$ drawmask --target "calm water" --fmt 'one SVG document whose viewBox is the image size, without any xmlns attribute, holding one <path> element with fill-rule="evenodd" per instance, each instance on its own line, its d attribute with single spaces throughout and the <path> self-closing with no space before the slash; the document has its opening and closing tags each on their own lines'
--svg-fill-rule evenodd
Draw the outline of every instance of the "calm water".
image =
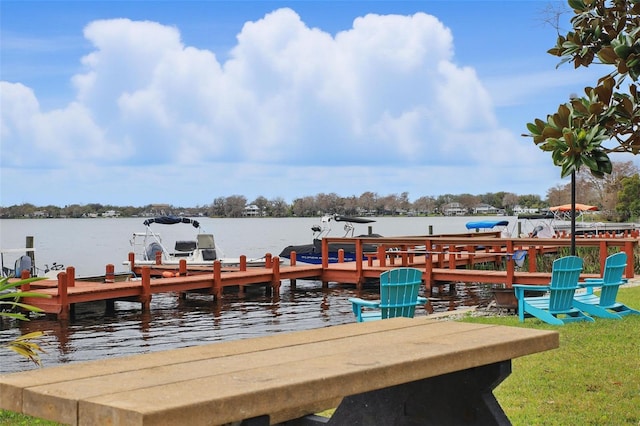
<svg viewBox="0 0 640 426">
<path fill-rule="evenodd" d="M 47 352 L 41 356 L 44 366 L 149 352 L 283 332 L 316 328 L 354 322 L 348 297 L 376 298 L 376 288 L 370 288 L 357 292 L 354 286 L 333 284 L 323 290 L 320 282 L 298 280 L 295 290 L 284 280 L 279 296 L 266 297 L 262 288 L 252 288 L 241 298 L 232 292 L 226 293 L 222 301 L 214 302 L 210 296 L 192 295 L 182 301 L 174 294 L 153 295 L 150 313 L 142 314 L 138 303 L 116 302 L 115 312 L 107 312 L 102 302 L 78 305 L 75 319 L 65 322 L 40 317 L 28 322 L 2 320 L 0 324 L 0 344 L 31 331 L 46 331 L 41 345 Z M 106 264 L 111 263 L 120 271 L 130 249 L 129 242 L 132 233 L 144 231 L 143 218 L 120 219 L 68 219 L 0 220 L 0 246 L 4 249 L 25 247 L 25 236 L 34 236 L 37 267 L 55 262 L 75 267 L 77 276 L 103 273 Z M 285 245 L 311 242 L 311 227 L 319 222 L 318 218 L 251 219 L 216 219 L 204 218 L 199 221 L 204 231 L 213 233 L 226 256 L 236 257 L 244 253 L 248 257 L 259 257 L 269 252 L 276 256 Z M 470 218 L 396 218 L 384 217 L 371 224 L 374 232 L 387 236 L 427 234 L 430 225 L 435 233 L 465 232 L 465 224 Z M 460 306 L 487 303 L 491 296 L 488 287 L 457 285 L 449 289 L 445 286 L 442 293 L 430 296 L 432 311 L 453 310 Z M 8 350 L 0 350 L 0 373 L 36 369 L 33 364 Z M 175 239 L 191 239 L 196 229 L 183 224 L 156 228 L 170 247 Z M 334 225 L 332 236 L 343 236 L 342 225 Z M 13 258 L 5 255 L 5 266 L 13 264 Z M 357 228 L 356 233 L 367 233 L 365 225 Z M 420 308 L 416 315 L 426 315 Z"/>
</svg>

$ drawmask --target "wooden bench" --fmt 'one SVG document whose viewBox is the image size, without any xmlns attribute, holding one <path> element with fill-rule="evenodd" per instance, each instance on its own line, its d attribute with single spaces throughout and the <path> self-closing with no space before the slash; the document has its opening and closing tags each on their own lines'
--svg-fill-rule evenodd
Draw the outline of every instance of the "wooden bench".
<svg viewBox="0 0 640 426">
<path fill-rule="evenodd" d="M 350 324 L 250 339 L 232 341 L 132 356 L 72 364 L 0 376 L 0 408 L 73 425 L 214 425 L 241 421 L 246 425 L 293 424 L 321 424 L 327 421 L 307 414 L 338 406 L 329 423 L 373 425 L 404 424 L 500 424 L 509 422 L 491 392 L 511 371 L 511 358 L 559 347 L 558 332 L 500 326 L 436 321 L 423 318 L 398 318 L 367 323 Z"/>
</svg>

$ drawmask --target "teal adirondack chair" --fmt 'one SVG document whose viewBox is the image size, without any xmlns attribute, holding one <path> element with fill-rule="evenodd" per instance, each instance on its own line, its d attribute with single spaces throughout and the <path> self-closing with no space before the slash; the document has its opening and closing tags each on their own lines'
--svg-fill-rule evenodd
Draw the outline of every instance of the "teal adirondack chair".
<svg viewBox="0 0 640 426">
<path fill-rule="evenodd" d="M 585 282 L 578 284 L 586 289 L 586 293 L 574 296 L 574 306 L 591 315 L 604 318 L 621 319 L 623 315 L 636 314 L 640 315 L 640 311 L 636 310 L 616 301 L 619 286 L 627 281 L 623 276 L 627 261 L 627 255 L 622 251 L 607 257 L 602 278 L 594 279 L 587 278 Z M 601 287 L 600 296 L 595 295 L 593 291 L 595 287 Z"/>
<path fill-rule="evenodd" d="M 573 306 L 575 291 L 578 287 L 578 280 L 583 267 L 583 260 L 575 256 L 568 256 L 557 259 L 553 262 L 551 281 L 548 286 L 528 285 L 513 285 L 518 302 L 519 321 L 523 323 L 526 315 L 534 316 L 545 322 L 555 325 L 562 325 L 567 322 L 578 321 L 594 321 L 594 319 L 586 315 L 580 310 Z M 548 292 L 548 295 L 539 297 L 525 297 L 525 292 L 533 291 Z"/>
<path fill-rule="evenodd" d="M 357 298 L 348 298 L 352 304 L 352 308 L 358 322 L 363 322 L 398 317 L 404 317 L 413 318 L 416 306 L 426 304 L 428 299 L 418 296 L 418 292 L 422 281 L 422 271 L 415 268 L 396 268 L 383 272 L 380 276 L 380 300 L 376 301 L 370 301 Z"/>
</svg>

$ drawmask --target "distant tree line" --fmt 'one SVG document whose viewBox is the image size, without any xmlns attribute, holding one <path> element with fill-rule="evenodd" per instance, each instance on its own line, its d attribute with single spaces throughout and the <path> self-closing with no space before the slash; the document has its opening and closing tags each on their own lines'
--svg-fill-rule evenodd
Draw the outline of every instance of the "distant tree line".
<svg viewBox="0 0 640 426">
<path fill-rule="evenodd" d="M 255 216 L 274 217 L 311 217 L 329 213 L 381 216 L 388 215 L 424 215 L 443 214 L 444 208 L 452 203 L 458 203 L 461 209 L 471 214 L 476 206 L 484 204 L 503 210 L 512 215 L 515 207 L 542 210 L 550 206 L 570 203 L 570 184 L 549 188 L 546 200 L 535 194 L 518 195 L 510 192 L 489 192 L 481 195 L 463 194 L 447 194 L 436 196 L 422 196 L 411 202 L 407 192 L 382 196 L 374 192 L 365 192 L 359 196 L 354 195 L 346 197 L 333 193 L 297 198 L 290 204 L 280 197 L 270 199 L 260 196 L 250 202 L 242 194 L 215 198 L 211 204 L 192 207 L 179 207 L 168 204 L 153 204 L 140 207 L 105 205 L 95 203 L 84 205 L 74 204 L 61 207 L 52 205 L 42 206 L 27 204 L 0 207 L 0 218 L 71 218 L 94 217 L 144 217 L 162 215 L 221 217 L 237 218 L 247 216 L 247 206 L 254 206 Z M 587 171 L 581 171 L 577 178 L 577 202 L 598 206 L 603 220 L 625 221 L 640 217 L 640 176 L 638 168 L 631 162 L 615 164 L 614 172 L 603 179 L 596 179 Z"/>
</svg>

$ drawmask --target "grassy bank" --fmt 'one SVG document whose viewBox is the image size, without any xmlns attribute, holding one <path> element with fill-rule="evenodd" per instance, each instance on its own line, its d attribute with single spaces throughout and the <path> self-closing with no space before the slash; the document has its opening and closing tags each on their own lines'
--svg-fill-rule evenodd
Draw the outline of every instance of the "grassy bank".
<svg viewBox="0 0 640 426">
<path fill-rule="evenodd" d="M 514 316 L 477 317 L 469 316 L 461 320 L 466 322 L 485 323 L 559 331 L 560 335 L 560 349 L 527 356 L 513 360 L 513 372 L 494 392 L 503 408 L 514 425 L 616 425 L 640 426 L 640 338 L 640 315 L 631 315 L 621 321 L 597 319 L 595 323 L 574 323 L 559 327 L 549 326 L 536 319 L 529 319 L 523 324 Z M 0 411 L 0 426 L 17 425 L 55 425 L 57 424 L 5 411 Z M 640 308 L 640 286 L 620 289 L 619 299 L 632 307 Z"/>
<path fill-rule="evenodd" d="M 575 323 L 557 327 L 547 325 L 536 319 L 526 319 L 524 324 L 518 322 L 517 317 L 466 317 L 462 320 L 467 322 L 496 324 L 558 331 L 560 335 L 560 349 L 532 355 L 513 360 L 513 373 L 493 392 L 514 425 L 625 425 L 640 426 L 640 315 L 630 315 L 621 320 L 596 319 L 596 323 Z M 640 308 L 640 287 L 620 289 L 619 299 L 636 309 Z"/>
</svg>

